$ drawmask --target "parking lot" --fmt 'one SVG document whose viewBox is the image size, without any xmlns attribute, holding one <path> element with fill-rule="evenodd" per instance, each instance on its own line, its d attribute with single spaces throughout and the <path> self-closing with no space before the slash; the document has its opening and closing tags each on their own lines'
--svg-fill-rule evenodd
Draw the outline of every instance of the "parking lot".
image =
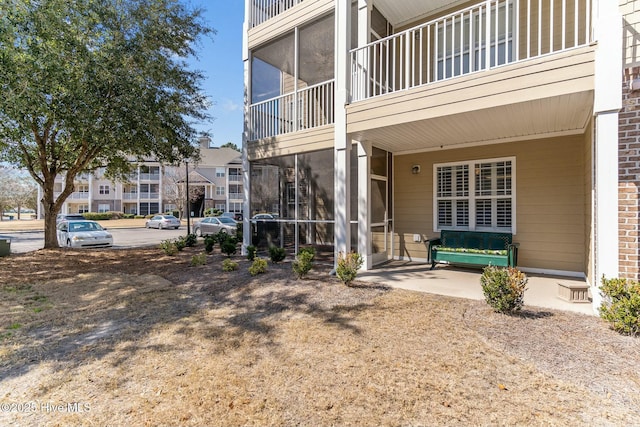
<svg viewBox="0 0 640 427">
<path fill-rule="evenodd" d="M 124 222 L 124 220 L 117 220 L 113 221 L 99 221 L 114 237 L 114 249 L 123 248 L 149 246 L 157 245 L 163 240 L 175 238 L 187 234 L 186 226 L 182 225 L 178 230 L 168 230 L 148 229 L 144 228 L 144 221 L 140 220 Z M 7 221 L 0 224 L 0 239 L 10 239 L 11 253 L 23 253 L 41 249 L 44 245 L 44 233 L 42 229 L 42 221 Z"/>
</svg>

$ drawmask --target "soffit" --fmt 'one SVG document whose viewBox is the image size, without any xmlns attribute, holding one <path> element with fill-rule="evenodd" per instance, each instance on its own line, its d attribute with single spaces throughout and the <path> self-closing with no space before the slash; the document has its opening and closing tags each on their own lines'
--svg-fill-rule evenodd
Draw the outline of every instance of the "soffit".
<svg viewBox="0 0 640 427">
<path fill-rule="evenodd" d="M 375 0 L 374 5 L 387 19 L 394 27 L 403 26 L 422 18 L 447 10 L 462 4 L 468 3 L 468 1 L 436 0 Z"/>
<path fill-rule="evenodd" d="M 444 149 L 457 148 L 476 145 L 534 139 L 551 136 L 583 133 L 591 118 L 593 99 L 593 91 L 582 92 L 462 113 L 384 127 L 355 133 L 351 135 L 354 140 L 369 142 L 375 146 L 397 154 Z"/>
</svg>

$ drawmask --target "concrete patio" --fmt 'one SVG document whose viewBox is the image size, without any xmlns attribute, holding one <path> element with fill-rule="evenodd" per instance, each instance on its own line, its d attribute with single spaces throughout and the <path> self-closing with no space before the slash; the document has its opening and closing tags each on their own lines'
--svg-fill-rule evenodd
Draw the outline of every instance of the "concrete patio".
<svg viewBox="0 0 640 427">
<path fill-rule="evenodd" d="M 413 261 L 402 261 L 394 260 L 386 263 L 371 270 L 358 272 L 358 280 L 371 281 L 376 281 L 393 287 L 455 297 L 480 300 L 484 299 L 480 282 L 481 269 L 462 268 L 445 265 L 438 265 L 434 270 L 430 270 L 431 264 L 421 263 Z M 560 285 L 586 285 L 585 281 L 577 278 L 553 276 L 528 273 L 528 282 L 524 297 L 525 306 L 531 306 L 576 312 L 591 315 L 596 315 L 590 302 L 570 302 L 560 297 Z"/>
</svg>

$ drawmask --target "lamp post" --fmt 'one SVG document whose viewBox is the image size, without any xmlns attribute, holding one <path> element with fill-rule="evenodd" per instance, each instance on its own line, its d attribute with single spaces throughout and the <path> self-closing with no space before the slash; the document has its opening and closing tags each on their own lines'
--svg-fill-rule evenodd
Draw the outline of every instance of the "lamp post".
<svg viewBox="0 0 640 427">
<path fill-rule="evenodd" d="M 190 204 L 189 183 L 189 171 L 188 160 L 185 160 L 186 174 L 186 194 L 187 226 L 187 235 L 191 234 L 190 233 Z"/>
</svg>

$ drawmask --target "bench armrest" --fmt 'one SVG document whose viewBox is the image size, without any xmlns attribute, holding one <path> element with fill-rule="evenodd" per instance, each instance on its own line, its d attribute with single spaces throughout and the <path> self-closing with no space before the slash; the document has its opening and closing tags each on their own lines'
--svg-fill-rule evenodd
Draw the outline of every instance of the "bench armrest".
<svg viewBox="0 0 640 427">
<path fill-rule="evenodd" d="M 441 238 L 434 238 L 428 240 L 428 256 L 430 263 L 432 260 L 432 251 L 434 246 L 441 245 Z"/>
</svg>

